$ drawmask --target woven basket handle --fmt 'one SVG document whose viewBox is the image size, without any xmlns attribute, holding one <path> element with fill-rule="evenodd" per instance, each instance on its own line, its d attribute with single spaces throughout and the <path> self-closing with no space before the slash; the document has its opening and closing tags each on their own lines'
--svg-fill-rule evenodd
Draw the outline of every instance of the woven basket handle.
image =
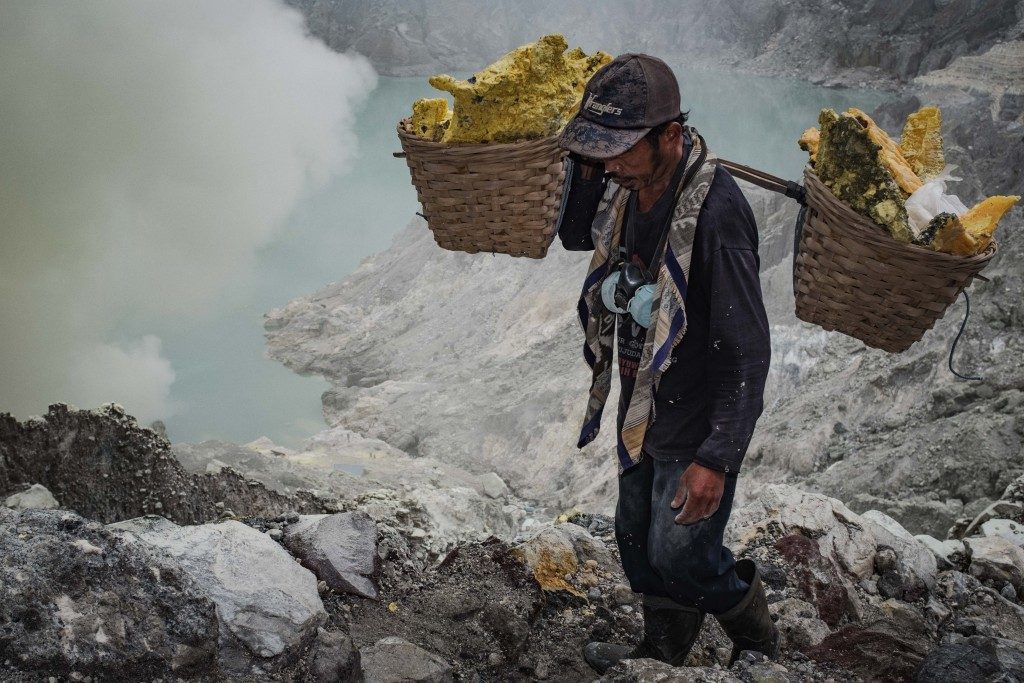
<svg viewBox="0 0 1024 683">
<path fill-rule="evenodd" d="M 803 186 L 793 181 L 788 181 L 760 170 L 738 163 L 719 158 L 718 162 L 735 176 L 766 189 L 785 195 L 796 200 L 801 204 L 805 204 L 805 192 Z"/>
</svg>

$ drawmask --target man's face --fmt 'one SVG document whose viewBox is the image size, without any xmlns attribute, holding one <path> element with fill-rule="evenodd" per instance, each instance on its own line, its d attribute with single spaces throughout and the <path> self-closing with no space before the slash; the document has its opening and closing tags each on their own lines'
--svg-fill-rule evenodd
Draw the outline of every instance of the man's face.
<svg viewBox="0 0 1024 683">
<path fill-rule="evenodd" d="M 656 170 L 662 165 L 663 155 L 660 147 L 654 147 L 646 139 L 642 139 L 622 154 L 604 161 L 606 171 L 616 184 L 629 190 L 639 190 L 651 184 Z"/>
</svg>

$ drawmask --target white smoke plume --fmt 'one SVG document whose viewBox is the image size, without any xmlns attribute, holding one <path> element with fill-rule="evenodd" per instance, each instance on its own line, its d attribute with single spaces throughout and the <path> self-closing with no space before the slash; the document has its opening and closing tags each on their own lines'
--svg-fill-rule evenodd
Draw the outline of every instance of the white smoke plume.
<svg viewBox="0 0 1024 683">
<path fill-rule="evenodd" d="M 72 2 L 0 2 L 0 396 L 0 410 L 22 415 L 43 411 L 48 403 L 68 400 L 86 407 L 115 400 L 143 419 L 165 418 L 174 410 L 168 399 L 175 372 L 161 355 L 159 338 L 144 336 L 146 319 L 192 323 L 214 314 L 252 281 L 255 250 L 270 239 L 303 197 L 352 161 L 354 110 L 376 84 L 375 72 L 361 56 L 336 54 L 306 34 L 301 14 L 276 0 L 99 0 Z M 129 340 L 116 332 L 127 323 L 142 338 Z"/>
</svg>

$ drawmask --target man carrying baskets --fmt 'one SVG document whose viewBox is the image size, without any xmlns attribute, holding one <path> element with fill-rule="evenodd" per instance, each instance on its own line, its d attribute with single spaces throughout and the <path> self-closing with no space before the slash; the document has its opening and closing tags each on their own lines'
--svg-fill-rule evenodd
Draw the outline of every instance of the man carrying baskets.
<svg viewBox="0 0 1024 683">
<path fill-rule="evenodd" d="M 620 473 L 615 533 L 624 569 L 633 590 L 643 595 L 644 637 L 636 647 L 590 642 L 583 651 L 588 662 L 601 674 L 623 658 L 649 657 L 682 666 L 708 612 L 716 617 L 734 643 L 733 660 L 745 649 L 778 656 L 778 640 L 756 565 L 748 559 L 737 562 L 723 542 L 739 469 L 763 405 L 763 392 L 770 359 L 769 330 L 760 287 L 757 228 L 750 207 L 730 174 L 722 168 L 680 108 L 679 83 L 664 61 L 642 54 L 625 54 L 601 68 L 588 82 L 579 111 L 562 133 L 560 144 L 571 152 L 570 184 L 558 233 L 567 250 L 594 250 L 578 308 L 586 339 L 584 355 L 594 374 L 579 447 L 595 439 L 611 383 L 614 336 L 617 340 L 621 390 L 617 419 L 617 448 Z"/>
</svg>

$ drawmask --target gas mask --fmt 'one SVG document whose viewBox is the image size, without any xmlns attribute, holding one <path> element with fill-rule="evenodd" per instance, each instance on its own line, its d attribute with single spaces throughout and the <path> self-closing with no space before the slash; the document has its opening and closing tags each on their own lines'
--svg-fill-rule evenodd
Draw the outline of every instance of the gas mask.
<svg viewBox="0 0 1024 683">
<path fill-rule="evenodd" d="M 601 292 L 602 300 L 607 310 L 620 314 L 629 314 L 637 324 L 644 328 L 648 328 L 651 322 L 653 301 L 656 290 L 656 284 L 649 282 L 643 270 L 634 263 L 626 263 L 619 269 L 614 271 L 602 281 Z"/>
</svg>

